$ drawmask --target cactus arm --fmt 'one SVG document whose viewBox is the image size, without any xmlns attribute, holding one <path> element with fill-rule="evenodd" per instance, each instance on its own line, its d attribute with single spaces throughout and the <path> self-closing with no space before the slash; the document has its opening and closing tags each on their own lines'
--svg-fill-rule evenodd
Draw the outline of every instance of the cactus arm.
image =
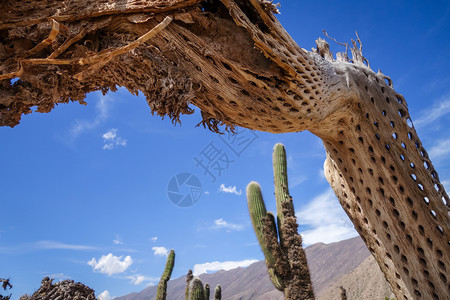
<svg viewBox="0 0 450 300">
<path fill-rule="evenodd" d="M 284 286 L 281 278 L 278 276 L 273 268 L 268 267 L 268 272 L 271 280 L 274 285 L 279 291 L 283 291 L 284 290 Z"/>
<path fill-rule="evenodd" d="M 280 244 L 283 244 L 283 240 L 282 227 L 284 221 L 283 208 L 283 204 L 290 198 L 289 193 L 288 185 L 287 168 L 287 164 L 286 153 L 285 148 L 283 144 L 278 143 L 274 146 L 273 153 L 273 163 L 274 179 L 275 193 L 277 212 L 277 219 L 278 229 Z"/>
<path fill-rule="evenodd" d="M 222 296 L 221 291 L 221 286 L 219 285 L 217 285 L 215 289 L 215 293 L 214 300 L 221 300 Z"/>
<path fill-rule="evenodd" d="M 259 243 L 265 257 L 268 267 L 273 267 L 275 263 L 275 258 L 272 253 L 269 249 L 267 244 L 264 238 L 263 229 L 263 218 L 267 216 L 267 211 L 264 202 L 259 184 L 256 182 L 250 182 L 247 186 L 247 202 L 250 215 L 253 227 Z M 274 223 L 272 228 L 268 229 L 273 231 L 276 236 L 276 228 Z"/>
<path fill-rule="evenodd" d="M 175 259 L 175 254 L 174 250 L 171 250 L 168 256 L 164 272 L 163 273 L 159 282 L 157 291 L 156 300 L 165 300 L 167 295 L 167 283 L 170 279 L 173 270 Z"/>
</svg>

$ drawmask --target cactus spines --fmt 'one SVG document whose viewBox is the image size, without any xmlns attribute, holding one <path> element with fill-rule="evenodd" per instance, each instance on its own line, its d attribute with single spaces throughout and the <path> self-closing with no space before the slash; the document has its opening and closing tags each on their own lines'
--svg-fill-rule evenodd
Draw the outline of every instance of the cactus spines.
<svg viewBox="0 0 450 300">
<path fill-rule="evenodd" d="M 214 300 L 221 300 L 221 286 L 219 285 L 217 285 L 215 289 L 215 293 Z"/>
<path fill-rule="evenodd" d="M 269 274 L 272 282 L 277 289 L 284 291 L 285 299 L 314 299 L 314 295 L 305 253 L 302 247 L 302 243 L 301 236 L 298 234 L 295 213 L 292 198 L 289 194 L 288 185 L 286 154 L 285 147 L 281 144 L 274 145 L 273 158 L 274 180 L 277 212 L 276 225 L 274 216 L 266 210 L 259 185 L 255 182 L 249 183 L 247 187 L 247 201 L 254 230 L 261 248 L 265 256 Z"/>
<path fill-rule="evenodd" d="M 205 298 L 205 294 L 203 286 L 203 284 L 199 278 L 195 276 L 189 284 L 188 300 L 204 300 Z"/>
<path fill-rule="evenodd" d="M 170 279 L 173 270 L 175 259 L 175 254 L 174 250 L 171 250 L 168 256 L 166 264 L 165 269 L 161 277 L 157 290 L 156 300 L 165 300 L 167 295 L 167 283 Z"/>
</svg>

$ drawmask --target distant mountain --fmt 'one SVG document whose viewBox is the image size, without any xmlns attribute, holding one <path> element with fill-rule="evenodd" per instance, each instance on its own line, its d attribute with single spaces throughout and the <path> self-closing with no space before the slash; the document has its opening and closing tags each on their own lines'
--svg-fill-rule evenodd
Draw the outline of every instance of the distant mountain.
<svg viewBox="0 0 450 300">
<path fill-rule="evenodd" d="M 318 243 L 306 248 L 306 253 L 317 300 L 340 299 L 339 285 L 344 286 L 347 290 L 348 299 L 384 299 L 384 296 L 390 296 L 391 292 L 377 264 L 359 236 L 351 239 L 329 244 Z M 227 271 L 221 271 L 211 274 L 203 274 L 199 276 L 204 284 L 209 283 L 212 291 L 218 283 L 222 286 L 222 300 L 284 300 L 283 294 L 275 289 L 269 278 L 264 260 L 260 261 L 245 268 L 238 268 Z M 168 282 L 168 299 L 183 300 L 185 291 L 185 276 Z M 152 286 L 138 292 L 115 298 L 115 300 L 151 300 L 156 298 L 156 287 Z"/>
<path fill-rule="evenodd" d="M 340 300 L 340 285 L 345 288 L 348 299 L 376 299 L 381 300 L 388 296 L 390 299 L 395 297 L 385 279 L 383 274 L 380 270 L 373 256 L 369 256 L 355 269 L 341 277 L 338 281 L 331 285 L 328 285 L 327 289 L 321 293 L 317 300 Z"/>
</svg>

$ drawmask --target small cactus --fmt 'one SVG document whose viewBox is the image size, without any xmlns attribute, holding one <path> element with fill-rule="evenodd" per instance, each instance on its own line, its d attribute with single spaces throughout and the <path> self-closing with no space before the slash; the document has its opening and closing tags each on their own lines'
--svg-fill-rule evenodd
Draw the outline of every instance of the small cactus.
<svg viewBox="0 0 450 300">
<path fill-rule="evenodd" d="M 171 250 L 168 256 L 166 264 L 165 269 L 161 277 L 157 290 L 156 300 L 165 300 L 167 295 L 167 283 L 170 279 L 173 270 L 175 259 L 175 254 L 174 250 Z"/>
<path fill-rule="evenodd" d="M 207 284 L 205 285 L 204 296 L 206 297 L 203 297 L 207 300 L 211 299 L 210 298 L 210 288 L 209 284 Z"/>
<path fill-rule="evenodd" d="M 215 294 L 214 298 L 215 296 L 214 300 L 221 300 L 221 286 L 219 285 L 217 285 L 215 289 Z"/>
<path fill-rule="evenodd" d="M 205 298 L 205 294 L 203 286 L 203 284 L 199 278 L 198 277 L 194 277 L 190 283 L 189 286 L 188 300 L 204 300 Z"/>
<path fill-rule="evenodd" d="M 186 284 L 187 282 L 185 297 L 186 300 L 210 300 L 210 287 L 208 283 L 203 288 L 203 284 L 199 277 L 192 277 L 192 272 L 190 269 L 187 276 Z M 221 300 L 221 288 L 218 284 L 215 289 L 215 300 Z"/>
<path fill-rule="evenodd" d="M 342 286 L 340 286 L 341 294 L 341 300 L 347 300 L 347 298 L 346 289 Z"/>
<path fill-rule="evenodd" d="M 286 156 L 285 147 L 281 144 L 276 144 L 273 151 L 273 161 L 275 192 L 277 215 L 276 223 L 274 215 L 266 210 L 259 184 L 255 182 L 250 182 L 247 187 L 247 199 L 249 211 L 255 233 L 264 255 L 271 281 L 278 290 L 283 291 L 285 295 L 285 299 L 314 299 L 314 295 L 305 253 L 302 247 L 302 240 L 297 231 L 297 226 L 292 198 L 289 194 L 288 185 Z"/>
<path fill-rule="evenodd" d="M 190 283 L 194 277 L 192 272 L 193 271 L 189 269 L 187 274 L 186 277 L 186 281 L 185 296 L 185 300 L 188 300 L 189 288 Z"/>
</svg>

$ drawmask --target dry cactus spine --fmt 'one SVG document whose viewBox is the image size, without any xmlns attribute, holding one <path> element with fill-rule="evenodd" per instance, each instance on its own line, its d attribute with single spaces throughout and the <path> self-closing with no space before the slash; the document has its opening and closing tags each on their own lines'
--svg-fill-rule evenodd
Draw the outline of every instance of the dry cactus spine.
<svg viewBox="0 0 450 300">
<path fill-rule="evenodd" d="M 175 259 L 175 254 L 174 250 L 171 250 L 168 256 L 166 264 L 165 269 L 161 277 L 157 290 L 156 300 L 165 300 L 167 295 L 167 283 L 170 279 L 174 267 Z"/>
<path fill-rule="evenodd" d="M 264 255 L 269 274 L 273 284 L 279 290 L 284 292 L 286 299 L 314 299 L 314 295 L 305 253 L 302 247 L 302 243 L 301 236 L 298 234 L 295 213 L 292 198 L 289 194 L 288 188 L 286 154 L 283 144 L 276 144 L 273 153 L 273 161 L 275 192 L 277 207 L 277 216 L 278 234 L 274 216 L 271 212 L 267 212 L 259 184 L 255 182 L 249 183 L 247 187 L 247 201 L 250 215 L 255 233 Z"/>
</svg>

